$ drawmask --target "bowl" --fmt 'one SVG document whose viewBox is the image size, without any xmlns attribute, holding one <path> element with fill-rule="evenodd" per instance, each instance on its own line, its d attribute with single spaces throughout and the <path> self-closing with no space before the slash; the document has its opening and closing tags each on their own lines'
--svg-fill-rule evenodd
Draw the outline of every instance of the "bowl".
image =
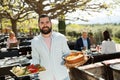
<svg viewBox="0 0 120 80">
<path fill-rule="evenodd" d="M 87 62 L 88 58 L 83 52 L 72 52 L 67 56 L 65 58 L 65 63 L 66 61 L 65 65 L 70 68 L 70 67 L 74 67 L 82 65 L 86 62 Z"/>
<path fill-rule="evenodd" d="M 67 56 L 65 58 L 66 63 L 70 64 L 77 63 L 84 60 L 84 56 L 82 52 L 72 52 Z"/>
</svg>

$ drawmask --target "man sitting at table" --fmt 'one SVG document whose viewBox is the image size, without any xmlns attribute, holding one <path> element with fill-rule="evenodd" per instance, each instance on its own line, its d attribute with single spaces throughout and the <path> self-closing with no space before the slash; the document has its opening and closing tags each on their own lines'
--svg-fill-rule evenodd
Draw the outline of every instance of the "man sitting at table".
<svg viewBox="0 0 120 80">
<path fill-rule="evenodd" d="M 90 49 L 90 41 L 88 37 L 88 34 L 85 30 L 84 32 L 83 30 L 82 35 L 79 39 L 77 39 L 75 46 L 75 48 L 74 49 L 79 51 L 84 50 Z"/>
</svg>

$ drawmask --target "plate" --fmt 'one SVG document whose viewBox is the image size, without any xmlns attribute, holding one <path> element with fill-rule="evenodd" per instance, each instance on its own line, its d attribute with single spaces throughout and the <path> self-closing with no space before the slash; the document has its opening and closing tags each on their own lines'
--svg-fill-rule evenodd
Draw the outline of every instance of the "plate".
<svg viewBox="0 0 120 80">
<path fill-rule="evenodd" d="M 23 66 L 25 67 L 20 67 L 20 70 L 18 71 L 13 70 L 13 68 L 9 71 L 14 74 L 16 77 L 20 77 L 31 76 L 35 74 L 39 74 L 41 72 L 47 70 L 43 67 L 40 67 L 38 71 L 36 72 L 30 72 L 28 68 L 27 70 L 27 66 Z M 18 67 L 20 66 L 15 66 Z M 23 70 L 23 68 L 24 68 L 24 69 Z"/>
<path fill-rule="evenodd" d="M 12 70 L 9 71 L 15 75 L 15 76 L 19 78 L 29 76 L 36 74 L 38 74 L 42 71 L 39 71 L 35 73 L 28 74 L 19 76 L 15 74 Z"/>
</svg>

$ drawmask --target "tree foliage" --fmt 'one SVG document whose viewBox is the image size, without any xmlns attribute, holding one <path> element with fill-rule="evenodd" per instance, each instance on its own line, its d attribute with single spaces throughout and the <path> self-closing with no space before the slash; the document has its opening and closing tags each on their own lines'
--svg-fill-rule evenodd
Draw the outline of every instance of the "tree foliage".
<svg viewBox="0 0 120 80">
<path fill-rule="evenodd" d="M 41 14 L 45 13 L 49 15 L 52 19 L 57 18 L 61 15 L 64 15 L 69 12 L 69 13 L 72 12 L 76 11 L 76 9 L 78 9 L 82 11 L 99 11 L 101 9 L 107 9 L 109 7 L 105 2 L 101 3 L 96 3 L 100 1 L 97 1 L 97 2 L 93 0 L 0 0 L 0 19 L 5 18 L 10 19 L 12 26 L 12 28 L 14 32 L 17 31 L 17 22 L 21 21 L 25 21 L 23 20 L 30 18 L 29 13 L 31 13 L 31 11 L 35 12 L 40 15 Z M 118 2 L 120 0 L 116 1 Z M 83 20 L 82 18 L 81 20 Z M 93 1 L 95 2 L 92 2 Z M 89 15 L 89 12 L 88 13 Z"/>
<path fill-rule="evenodd" d="M 67 13 L 68 12 L 72 12 L 76 10 L 76 8 L 83 7 L 81 6 L 86 6 L 87 3 L 91 1 L 92 0 L 56 0 L 53 2 L 50 1 L 52 0 L 25 0 L 25 1 L 36 13 L 40 15 L 41 14 L 45 13 L 51 16 L 51 18 L 56 18 L 60 15 L 63 15 Z"/>
<path fill-rule="evenodd" d="M 52 19 L 57 18 L 58 18 L 59 22 L 58 26 L 59 30 L 59 32 L 63 33 L 64 34 L 66 33 L 65 18 L 61 19 L 63 18 L 60 16 L 65 16 L 66 13 L 70 13 L 76 11 L 77 9 L 82 10 L 86 10 L 95 9 L 93 10 L 102 8 L 106 8 L 108 7 L 104 4 L 89 4 L 89 2 L 93 1 L 91 0 L 53 0 L 55 1 L 51 0 L 25 0 L 25 2 L 29 5 L 31 9 L 35 11 L 38 15 L 43 14 L 48 14 Z M 83 20 L 85 19 L 80 19 Z"/>
<path fill-rule="evenodd" d="M 33 10 L 38 14 L 40 15 L 41 14 L 45 13 L 49 15 L 50 16 L 52 17 L 50 18 L 57 18 L 61 15 L 65 15 L 66 13 L 70 13 L 75 11 L 79 9 L 80 10 L 88 12 L 89 15 L 91 11 L 92 12 L 98 12 L 102 9 L 107 9 L 112 7 L 110 6 L 115 6 L 111 3 L 112 4 L 106 4 L 108 3 L 104 1 L 103 3 L 103 1 L 91 0 L 25 0 L 25 1 L 31 8 Z M 85 19 L 80 19 L 83 20 Z"/>
<path fill-rule="evenodd" d="M 3 18 L 10 19 L 12 25 L 12 29 L 16 34 L 17 32 L 17 22 L 19 21 L 23 21 L 25 18 L 25 16 L 27 20 L 28 18 L 27 19 L 28 15 L 29 14 L 31 9 L 29 7 L 24 1 L 25 0 L 0 0 L 0 18 L 2 19 Z"/>
<path fill-rule="evenodd" d="M 25 0 L 1 0 L 0 3 L 0 14 L 2 15 L 0 15 L 2 18 L 13 19 L 15 20 L 22 19 L 31 12 L 29 12 L 30 10 L 30 9 L 28 5 L 23 1 Z"/>
</svg>

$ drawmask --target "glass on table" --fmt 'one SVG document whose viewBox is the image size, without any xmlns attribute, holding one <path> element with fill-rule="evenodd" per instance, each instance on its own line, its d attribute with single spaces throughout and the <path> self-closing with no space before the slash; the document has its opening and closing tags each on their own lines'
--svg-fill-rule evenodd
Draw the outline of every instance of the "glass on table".
<svg viewBox="0 0 120 80">
<path fill-rule="evenodd" d="M 38 76 L 39 73 L 35 73 L 35 74 L 30 75 L 31 80 L 41 80 L 39 78 L 39 74 Z"/>
<path fill-rule="evenodd" d="M 96 52 L 96 45 L 94 44 L 90 46 L 91 53 L 92 52 Z"/>
<path fill-rule="evenodd" d="M 97 45 L 93 44 L 89 47 L 91 48 L 95 48 L 96 46 Z"/>
<path fill-rule="evenodd" d="M 85 46 L 80 48 L 82 49 L 80 50 L 85 51 L 87 48 Z"/>
<path fill-rule="evenodd" d="M 9 75 L 5 75 L 5 80 L 15 80 L 13 77 Z"/>
<path fill-rule="evenodd" d="M 2 75 L 4 76 L 0 76 L 0 80 L 15 80 L 12 76 L 8 75 Z"/>
</svg>

